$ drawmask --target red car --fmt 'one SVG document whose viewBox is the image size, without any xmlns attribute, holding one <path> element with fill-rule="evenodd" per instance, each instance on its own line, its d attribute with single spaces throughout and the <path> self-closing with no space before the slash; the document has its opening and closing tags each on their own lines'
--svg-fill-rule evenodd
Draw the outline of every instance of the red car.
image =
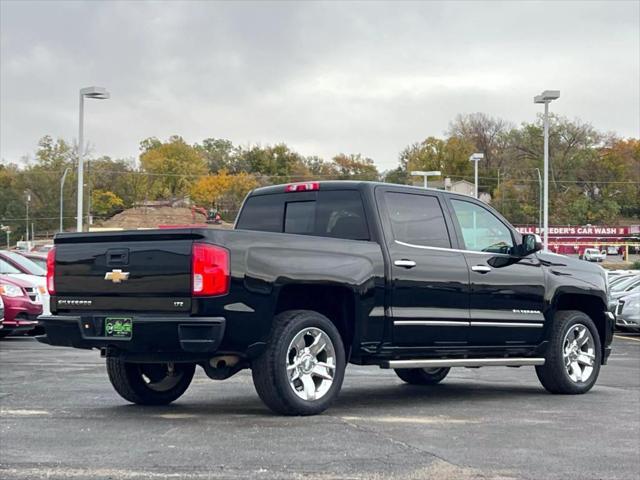
<svg viewBox="0 0 640 480">
<path fill-rule="evenodd" d="M 36 328 L 38 323 L 36 319 L 42 312 L 42 305 L 36 302 L 36 297 L 27 293 L 33 290 L 33 286 L 28 282 L 8 277 L 4 275 L 0 277 L 0 295 L 4 304 L 4 320 L 3 327 L 0 331 L 0 338 L 1 338 L 13 333 L 26 333 Z"/>
</svg>

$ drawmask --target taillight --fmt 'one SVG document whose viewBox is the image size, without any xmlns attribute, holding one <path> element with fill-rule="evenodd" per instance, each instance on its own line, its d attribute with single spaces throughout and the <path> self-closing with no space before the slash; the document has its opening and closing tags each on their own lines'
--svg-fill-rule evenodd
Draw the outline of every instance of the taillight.
<svg viewBox="0 0 640 480">
<path fill-rule="evenodd" d="M 229 252 L 225 249 L 218 246 L 202 243 L 194 243 L 192 249 L 192 294 L 195 296 L 209 296 L 220 295 L 228 293 L 229 287 Z"/>
<path fill-rule="evenodd" d="M 47 268 L 46 277 L 46 283 L 49 294 L 55 295 L 55 260 L 55 255 L 56 249 L 55 247 L 48 251 L 46 264 Z"/>
<path fill-rule="evenodd" d="M 310 191 L 314 191 L 319 190 L 320 185 L 319 182 L 308 182 L 304 183 L 299 183 L 286 185 L 285 192 L 291 192 Z"/>
</svg>

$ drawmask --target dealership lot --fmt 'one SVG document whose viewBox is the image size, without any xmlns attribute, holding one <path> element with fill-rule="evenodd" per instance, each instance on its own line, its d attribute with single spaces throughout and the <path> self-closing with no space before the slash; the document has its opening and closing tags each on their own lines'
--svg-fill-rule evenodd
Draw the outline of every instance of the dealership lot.
<svg viewBox="0 0 640 480">
<path fill-rule="evenodd" d="M 441 386 L 421 388 L 405 385 L 390 371 L 354 366 L 348 368 L 344 387 L 337 404 L 326 413 L 315 417 L 279 417 L 270 413 L 258 399 L 247 371 L 224 382 L 212 382 L 199 371 L 187 394 L 171 406 L 147 408 L 126 404 L 112 389 L 106 377 L 104 363 L 95 352 L 48 347 L 26 337 L 7 338 L 0 343 L 0 477 L 4 479 L 74 478 L 266 478 L 298 478 L 583 479 L 589 478 L 633 479 L 640 470 L 640 336 L 626 334 L 615 338 L 613 354 L 593 391 L 583 396 L 555 396 L 545 393 L 531 368 L 455 369 Z"/>
</svg>

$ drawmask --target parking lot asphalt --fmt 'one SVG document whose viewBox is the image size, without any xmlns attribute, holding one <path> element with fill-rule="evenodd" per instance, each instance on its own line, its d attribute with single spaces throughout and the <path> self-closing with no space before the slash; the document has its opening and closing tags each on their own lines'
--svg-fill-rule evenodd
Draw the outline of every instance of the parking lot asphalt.
<svg viewBox="0 0 640 480">
<path fill-rule="evenodd" d="M 616 338 L 610 364 L 602 369 L 599 381 L 590 393 L 579 396 L 549 395 L 542 389 L 532 368 L 510 368 L 454 369 L 440 386 L 416 387 L 403 384 L 392 371 L 369 367 L 349 366 L 340 399 L 327 413 L 313 417 L 280 417 L 272 414 L 263 406 L 254 390 L 249 372 L 243 372 L 223 382 L 213 382 L 199 370 L 189 391 L 179 400 L 168 407 L 141 407 L 128 404 L 114 392 L 106 376 L 104 361 L 94 352 L 45 346 L 28 337 L 8 338 L 0 342 L 0 479 L 114 479 L 165 478 L 188 479 L 224 478 L 289 479 L 372 479 L 632 479 L 640 476 L 640 336 L 626 334 Z"/>
</svg>

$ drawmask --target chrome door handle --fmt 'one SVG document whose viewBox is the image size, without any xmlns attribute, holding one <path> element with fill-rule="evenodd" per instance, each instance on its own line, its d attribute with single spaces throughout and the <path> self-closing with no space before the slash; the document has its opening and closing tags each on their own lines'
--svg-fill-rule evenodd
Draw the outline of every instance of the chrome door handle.
<svg viewBox="0 0 640 480">
<path fill-rule="evenodd" d="M 407 269 L 415 267 L 417 265 L 415 261 L 406 259 L 399 259 L 401 260 L 396 260 L 394 261 L 394 265 L 402 267 L 407 268 Z"/>
<path fill-rule="evenodd" d="M 487 273 L 491 271 L 492 270 L 491 267 L 483 265 L 476 265 L 471 267 L 472 271 L 478 272 L 481 273 Z"/>
</svg>

